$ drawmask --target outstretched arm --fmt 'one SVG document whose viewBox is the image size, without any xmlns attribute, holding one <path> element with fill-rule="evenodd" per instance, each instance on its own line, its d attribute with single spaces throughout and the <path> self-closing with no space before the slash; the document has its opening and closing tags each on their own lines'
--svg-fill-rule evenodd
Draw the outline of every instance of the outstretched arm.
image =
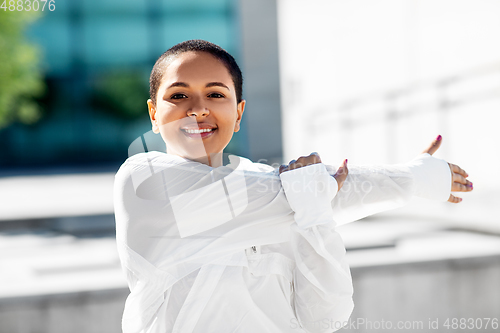
<svg viewBox="0 0 500 333">
<path fill-rule="evenodd" d="M 473 188 L 472 183 L 467 179 L 468 174 L 458 166 L 432 156 L 440 146 L 443 140 L 439 135 L 429 147 L 413 160 L 405 164 L 385 165 L 349 166 L 349 173 L 342 188 L 332 202 L 335 220 L 339 225 L 358 220 L 364 217 L 403 206 L 414 196 L 417 196 L 434 200 L 457 203 L 462 200 L 449 192 L 470 192 Z M 328 165 L 326 166 L 329 173 L 337 179 L 348 168 L 344 165 L 338 169 Z"/>
<path fill-rule="evenodd" d="M 403 206 L 414 196 L 440 201 L 446 201 L 457 203 L 462 200 L 449 193 L 452 192 L 463 192 L 472 190 L 472 183 L 466 179 L 469 175 L 458 166 L 432 156 L 440 146 L 443 140 L 439 135 L 429 147 L 413 160 L 403 164 L 389 165 L 350 167 L 350 171 L 343 188 L 332 202 L 335 218 L 338 223 L 342 224 L 357 220 L 364 217 Z M 330 169 L 332 175 L 335 171 Z"/>
</svg>

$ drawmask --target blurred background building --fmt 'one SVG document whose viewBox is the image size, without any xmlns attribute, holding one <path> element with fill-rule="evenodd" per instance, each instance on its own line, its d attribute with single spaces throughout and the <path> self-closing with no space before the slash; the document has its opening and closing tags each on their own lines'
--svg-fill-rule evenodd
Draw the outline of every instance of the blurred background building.
<svg viewBox="0 0 500 333">
<path fill-rule="evenodd" d="M 500 318 L 500 230 L 497 186 L 500 182 L 493 169 L 498 163 L 500 87 L 500 1 L 444 0 L 390 0 L 372 1 L 308 0 L 191 0 L 177 1 L 143 0 L 55 1 L 55 10 L 34 13 L 0 10 L 0 46 L 3 56 L 16 60 L 17 67 L 0 66 L 4 79 L 0 83 L 0 165 L 0 332 L 118 332 L 127 289 L 115 251 L 112 199 L 113 174 L 128 156 L 128 146 L 137 138 L 151 129 L 147 109 L 149 72 L 159 55 L 174 44 L 189 39 L 205 39 L 221 46 L 233 55 L 243 69 L 246 106 L 241 132 L 236 133 L 227 151 L 266 163 L 281 163 L 316 150 L 326 163 L 337 165 L 346 157 L 351 164 L 407 162 L 425 148 L 438 133 L 444 136 L 442 148 L 434 155 L 464 167 L 470 175 L 476 189 L 459 205 L 413 201 L 406 207 L 347 225 L 340 230 L 347 246 L 356 290 L 355 326 L 345 329 L 359 332 L 383 331 L 380 320 L 422 322 L 425 328 L 404 328 L 409 331 L 436 331 L 429 322 L 440 321 L 440 330 L 446 318 Z M 481 332 L 495 332 L 491 325 Z M 17 90 L 16 100 L 7 99 Z"/>
<path fill-rule="evenodd" d="M 500 23 L 496 15 L 500 10 L 500 1 L 471 2 L 466 0 L 460 1 L 357 1 L 346 2 L 317 0 L 308 2 L 291 0 L 278 2 L 281 84 L 284 160 L 316 151 L 330 164 L 340 164 L 346 157 L 353 165 L 371 163 L 402 163 L 410 160 L 423 150 L 440 133 L 443 137 L 443 144 L 435 156 L 463 167 L 470 174 L 476 191 L 462 195 L 465 200 L 458 207 L 442 203 L 437 210 L 423 209 L 419 203 L 398 211 L 430 217 L 438 215 L 444 220 L 452 220 L 455 225 L 490 232 L 500 232 L 499 209 L 495 204 L 500 180 L 492 178 L 489 166 L 497 165 L 500 161 L 499 147 L 500 137 L 496 125 L 500 119 L 500 45 L 495 42 L 500 32 Z"/>
<path fill-rule="evenodd" d="M 197 38 L 209 40 L 220 45 L 236 56 L 240 57 L 239 32 L 236 3 L 226 0 L 180 2 L 147 0 L 135 1 L 57 1 L 55 11 L 47 12 L 30 26 L 26 33 L 32 41 L 40 45 L 46 92 L 39 100 L 43 110 L 41 120 L 29 126 L 13 124 L 0 132 L 2 145 L 0 161 L 2 167 L 78 166 L 119 165 L 127 156 L 129 144 L 137 137 L 150 129 L 146 103 L 149 92 L 148 79 L 152 66 L 158 57 L 171 46 L 184 40 Z M 237 149 L 246 145 L 243 139 L 234 143 Z"/>
</svg>

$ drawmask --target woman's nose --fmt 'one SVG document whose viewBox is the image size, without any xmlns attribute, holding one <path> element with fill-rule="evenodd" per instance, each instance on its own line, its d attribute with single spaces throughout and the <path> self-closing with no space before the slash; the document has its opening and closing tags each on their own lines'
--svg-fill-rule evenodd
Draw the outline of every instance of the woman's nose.
<svg viewBox="0 0 500 333">
<path fill-rule="evenodd" d="M 205 108 L 203 109 L 191 109 L 187 111 L 188 116 L 196 116 L 194 117 L 203 116 L 208 116 L 210 112 L 209 111 L 209 110 Z"/>
<path fill-rule="evenodd" d="M 208 116 L 210 112 L 207 107 L 200 102 L 196 102 L 188 109 L 187 114 L 189 116 L 197 116 L 195 117 L 202 116 Z"/>
</svg>

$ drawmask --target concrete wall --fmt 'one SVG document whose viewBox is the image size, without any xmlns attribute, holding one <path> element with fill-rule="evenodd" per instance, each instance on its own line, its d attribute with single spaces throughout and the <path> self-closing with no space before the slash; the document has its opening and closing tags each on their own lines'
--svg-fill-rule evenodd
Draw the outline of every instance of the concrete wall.
<svg viewBox="0 0 500 333">
<path fill-rule="evenodd" d="M 390 330 L 389 324 L 394 328 L 400 322 L 409 326 L 398 331 L 413 332 L 435 332 L 448 331 L 444 325 L 447 319 L 451 325 L 453 318 L 480 319 L 486 324 L 486 318 L 500 320 L 500 255 L 476 258 L 450 259 L 440 261 L 358 268 L 352 268 L 355 292 L 354 299 L 356 304 L 351 320 L 351 326 L 345 327 L 344 332 L 371 332 L 375 331 L 384 332 Z M 498 332 L 498 328 L 493 329 L 490 321 L 488 329 L 483 328 L 476 331 L 487 332 Z M 386 323 L 386 329 L 375 329 L 381 324 L 383 319 Z M 438 328 L 433 327 L 437 322 Z"/>
<path fill-rule="evenodd" d="M 352 273 L 355 291 L 355 310 L 344 332 L 383 332 L 389 329 L 374 329 L 380 325 L 391 325 L 395 328 L 401 320 L 408 325 L 423 325 L 423 327 L 394 330 L 409 332 L 438 332 L 447 330 L 443 325 L 448 318 L 465 318 L 482 319 L 486 324 L 486 318 L 500 318 L 500 255 L 471 258 L 452 259 L 406 264 L 382 265 L 367 267 L 352 267 Z M 108 333 L 121 332 L 121 317 L 128 289 L 118 289 L 29 297 L 0 299 L 0 333 L 30 333 L 34 332 L 71 333 Z M 491 321 L 488 329 L 482 328 L 480 332 L 498 332 L 491 327 Z M 439 329 L 429 328 L 429 323 L 435 324 L 438 320 Z"/>
<path fill-rule="evenodd" d="M 121 333 L 121 321 L 125 300 L 128 294 L 128 289 L 113 289 L 107 290 L 82 292 L 54 295 L 0 299 L 0 332 L 5 333 L 95 333 Z"/>
</svg>

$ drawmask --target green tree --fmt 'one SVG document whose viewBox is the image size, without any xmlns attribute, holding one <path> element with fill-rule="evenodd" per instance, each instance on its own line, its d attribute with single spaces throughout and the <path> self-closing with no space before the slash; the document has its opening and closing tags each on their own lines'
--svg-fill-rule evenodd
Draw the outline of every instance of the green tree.
<svg viewBox="0 0 500 333">
<path fill-rule="evenodd" d="M 25 27 L 40 16 L 38 12 L 16 11 L 8 11 L 0 10 L 0 128 L 4 127 L 15 121 L 27 124 L 32 124 L 39 120 L 41 116 L 41 109 L 34 99 L 42 95 L 45 89 L 40 64 L 40 52 L 38 48 L 27 40 L 24 35 Z"/>
<path fill-rule="evenodd" d="M 109 71 L 102 73 L 94 79 L 91 88 L 91 103 L 92 107 L 124 119 L 135 119 L 141 117 L 147 116 L 147 106 L 146 101 L 149 95 L 147 76 L 145 81 L 144 73 L 139 70 L 134 70 L 118 69 L 120 70 Z"/>
</svg>

